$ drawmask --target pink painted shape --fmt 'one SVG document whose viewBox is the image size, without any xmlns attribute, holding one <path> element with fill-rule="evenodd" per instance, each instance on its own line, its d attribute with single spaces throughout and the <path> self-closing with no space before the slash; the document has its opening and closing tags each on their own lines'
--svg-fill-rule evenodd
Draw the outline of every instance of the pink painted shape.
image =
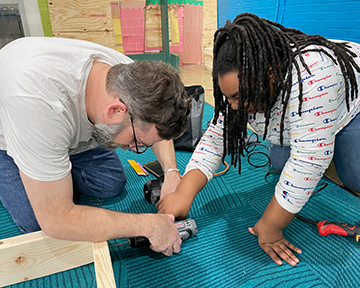
<svg viewBox="0 0 360 288">
<path fill-rule="evenodd" d="M 125 43 L 123 45 L 124 49 L 124 53 L 125 51 L 128 52 L 136 52 L 138 51 L 136 45 L 137 44 Z"/>
<path fill-rule="evenodd" d="M 120 2 L 120 15 L 122 27 L 124 54 L 131 52 L 132 54 L 137 53 L 143 53 L 144 29 L 144 14 L 142 8 L 136 9 L 122 9 L 126 6 L 122 5 L 122 3 L 128 3 L 126 2 Z"/>
</svg>

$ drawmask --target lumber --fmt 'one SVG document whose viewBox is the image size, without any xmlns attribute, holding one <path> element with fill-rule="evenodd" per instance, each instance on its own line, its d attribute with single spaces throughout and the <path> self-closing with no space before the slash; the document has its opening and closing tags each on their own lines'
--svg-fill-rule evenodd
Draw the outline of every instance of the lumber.
<svg viewBox="0 0 360 288">
<path fill-rule="evenodd" d="M 53 0 L 48 2 L 50 16 L 53 33 L 64 32 L 107 31 L 113 29 L 112 16 L 110 1 L 86 0 Z"/>
<path fill-rule="evenodd" d="M 96 275 L 97 287 L 100 288 L 116 288 L 115 280 L 112 265 L 109 249 L 107 242 L 93 243 L 93 250 L 95 270 Z"/>
<path fill-rule="evenodd" d="M 54 33 L 53 35 L 54 37 L 58 37 L 74 39 L 84 40 L 99 44 L 107 47 L 115 49 L 116 44 L 115 41 L 115 35 L 113 31 L 110 31 L 106 32 L 72 32 L 74 33 L 66 32 L 62 32 Z"/>
<path fill-rule="evenodd" d="M 214 32 L 217 30 L 217 3 L 221 4 L 221 2 L 219 1 L 207 0 L 203 0 L 203 15 L 202 44 L 203 50 L 206 46 L 211 45 L 213 45 Z"/>
<path fill-rule="evenodd" d="M 81 241 L 70 241 L 55 239 L 50 237 L 40 231 L 0 240 L 0 287 L 14 284 L 42 277 L 81 266 L 94 262 L 93 253 L 93 243 Z"/>
</svg>

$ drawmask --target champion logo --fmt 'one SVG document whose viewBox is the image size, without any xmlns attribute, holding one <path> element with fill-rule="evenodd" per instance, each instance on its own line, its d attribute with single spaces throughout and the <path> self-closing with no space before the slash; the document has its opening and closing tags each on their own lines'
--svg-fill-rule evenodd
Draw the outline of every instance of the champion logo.
<svg viewBox="0 0 360 288">
<path fill-rule="evenodd" d="M 334 84 L 327 86 L 323 85 L 318 87 L 317 90 L 320 92 L 326 89 L 331 88 L 337 86 L 337 83 L 334 83 Z"/>
<path fill-rule="evenodd" d="M 207 146 L 208 146 L 217 150 L 218 148 L 212 145 L 208 144 L 203 141 L 202 141 L 198 144 L 201 144 Z"/>
<path fill-rule="evenodd" d="M 331 159 L 332 157 L 323 158 L 311 157 L 313 156 L 307 158 L 310 160 L 318 160 L 325 161 Z"/>
<path fill-rule="evenodd" d="M 317 82 L 325 80 L 333 76 L 329 75 L 328 75 L 324 77 L 319 79 L 315 79 L 308 82 L 308 85 L 311 85 L 317 83 Z"/>
<path fill-rule="evenodd" d="M 326 140 L 326 138 L 322 138 L 308 139 L 302 139 L 296 138 L 298 139 L 294 139 L 295 144 L 296 143 L 309 142 L 315 143 L 313 142 L 316 142 Z"/>
<path fill-rule="evenodd" d="M 334 144 L 334 142 L 329 143 L 328 144 L 326 143 L 318 143 L 317 145 L 318 147 L 322 147 L 329 146 Z"/>
<path fill-rule="evenodd" d="M 326 93 L 323 93 L 319 95 L 312 97 L 306 97 L 302 100 L 305 102 L 309 101 L 309 100 L 317 98 L 322 98 L 320 97 L 324 96 L 328 94 L 328 92 L 324 92 Z"/>
<path fill-rule="evenodd" d="M 323 123 L 326 124 L 330 123 L 337 120 L 337 118 L 332 118 L 334 119 L 328 118 L 327 118 L 323 120 Z"/>
<path fill-rule="evenodd" d="M 317 64 L 318 63 L 320 62 L 318 61 L 310 65 L 308 65 L 308 68 L 310 68 Z M 300 72 L 302 73 L 306 71 L 306 69 L 304 69 Z"/>
<path fill-rule="evenodd" d="M 216 135 L 218 136 L 222 136 L 222 135 L 211 129 L 209 129 L 209 132 L 211 132 Z"/>
<path fill-rule="evenodd" d="M 320 116 L 326 114 L 335 112 L 337 110 L 335 107 L 335 109 L 328 111 L 323 112 L 321 111 L 315 113 L 314 115 L 316 116 Z"/>
<path fill-rule="evenodd" d="M 287 180 L 284 180 L 284 184 L 293 188 L 304 190 L 311 190 L 315 187 L 303 187 L 294 185 L 294 184 Z"/>
<path fill-rule="evenodd" d="M 317 178 L 313 179 L 315 178 L 305 177 L 304 180 L 307 181 L 317 181 L 321 179 L 322 178 Z"/>
<path fill-rule="evenodd" d="M 301 113 L 311 113 L 316 110 L 323 108 L 323 106 L 316 106 L 318 107 L 313 107 L 309 109 L 301 111 L 303 112 Z M 299 114 L 297 113 L 299 112 L 293 112 L 289 114 L 291 115 L 289 116 L 293 117 Z"/>
<path fill-rule="evenodd" d="M 200 151 L 208 152 L 209 153 L 219 157 L 222 157 L 222 155 L 215 153 L 214 152 L 209 150 L 204 147 L 200 147 L 199 150 Z"/>
<path fill-rule="evenodd" d="M 314 128 L 313 126 L 313 128 L 309 128 L 308 131 L 311 132 L 322 130 L 326 130 L 326 129 L 334 127 L 332 126 L 334 125 L 331 125 L 327 126 L 318 128 Z"/>
</svg>

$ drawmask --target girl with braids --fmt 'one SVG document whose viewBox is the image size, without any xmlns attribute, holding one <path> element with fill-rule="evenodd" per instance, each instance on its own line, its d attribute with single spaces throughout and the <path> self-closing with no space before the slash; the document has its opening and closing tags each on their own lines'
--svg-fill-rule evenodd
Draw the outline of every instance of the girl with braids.
<svg viewBox="0 0 360 288">
<path fill-rule="evenodd" d="M 282 231 L 292 220 L 295 214 L 300 211 L 311 195 L 318 182 L 333 158 L 340 179 L 349 188 L 360 191 L 360 166 L 359 161 L 360 149 L 360 97 L 358 97 L 360 81 L 360 44 L 330 40 L 318 35 L 307 35 L 298 30 L 287 28 L 277 23 L 260 18 L 252 14 L 245 13 L 237 16 L 233 22 L 228 21 L 225 26 L 215 31 L 213 73 L 215 108 L 215 115 L 212 123 L 198 145 L 187 167 L 185 174 L 176 191 L 162 198 L 158 205 L 159 212 L 169 213 L 181 218 L 187 215 L 194 198 L 212 177 L 225 155 L 231 155 L 231 164 L 238 167 L 241 172 L 240 159 L 244 148 L 247 135 L 248 122 L 255 131 L 270 143 L 270 159 L 274 168 L 282 170 L 275 192 L 262 217 L 249 231 L 258 236 L 259 245 L 278 265 L 283 264 L 279 257 L 294 266 L 300 261 L 292 252 L 302 253 L 300 249 L 287 241 L 283 236 Z"/>
</svg>

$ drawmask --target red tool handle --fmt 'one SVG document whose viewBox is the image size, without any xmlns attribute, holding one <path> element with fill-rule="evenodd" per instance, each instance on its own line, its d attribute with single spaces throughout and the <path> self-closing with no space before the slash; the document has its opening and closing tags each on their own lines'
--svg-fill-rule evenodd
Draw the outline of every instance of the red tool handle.
<svg viewBox="0 0 360 288">
<path fill-rule="evenodd" d="M 318 231 L 320 235 L 325 236 L 332 234 L 340 235 L 344 236 L 355 237 L 357 230 L 357 226 L 336 222 L 329 221 L 327 220 L 323 220 L 325 221 L 320 221 L 317 226 L 318 226 Z"/>
</svg>

